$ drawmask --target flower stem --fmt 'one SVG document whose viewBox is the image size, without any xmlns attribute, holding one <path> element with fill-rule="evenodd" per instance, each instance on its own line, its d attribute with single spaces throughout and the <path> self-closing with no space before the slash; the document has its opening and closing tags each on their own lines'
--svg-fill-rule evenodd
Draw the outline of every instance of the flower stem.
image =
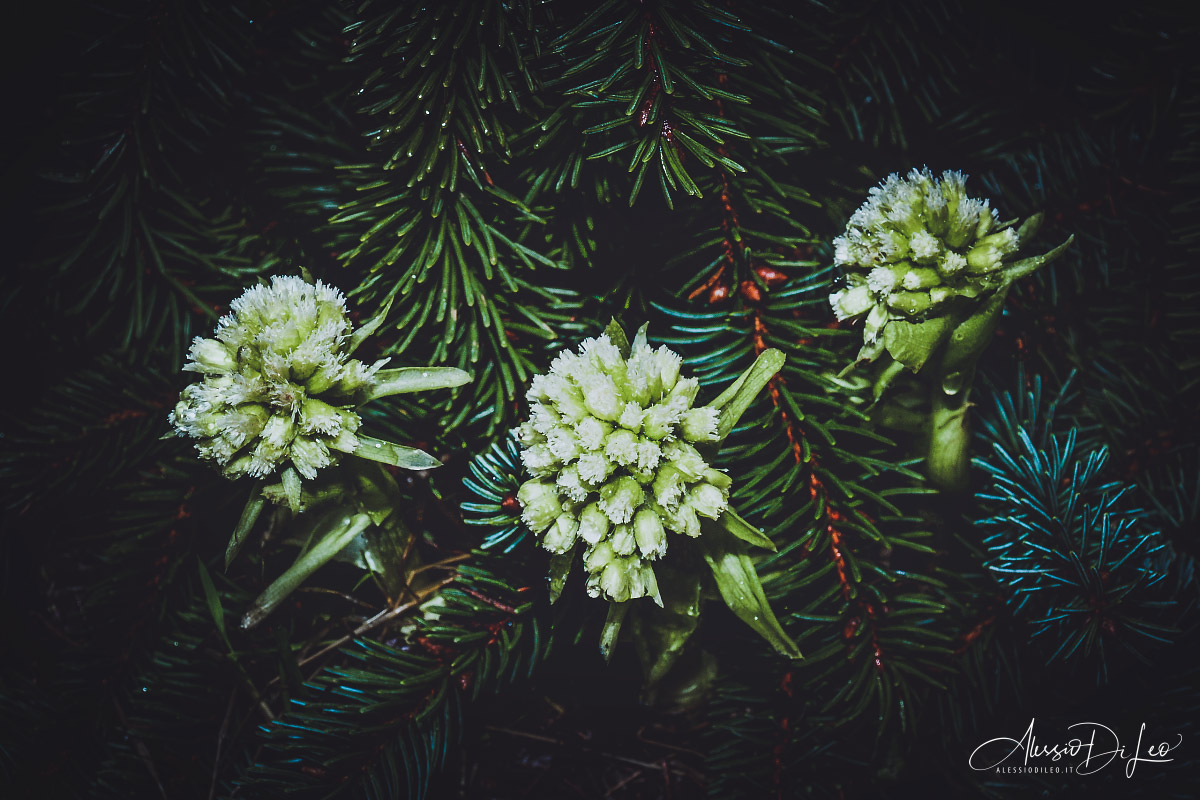
<svg viewBox="0 0 1200 800">
<path fill-rule="evenodd" d="M 968 485 L 969 437 L 967 422 L 967 412 L 969 405 L 965 400 L 966 391 L 961 391 L 953 395 L 948 395 L 939 382 L 932 387 L 932 405 L 929 422 L 929 440 L 926 458 L 928 476 L 931 482 L 942 490 L 955 493 L 965 491 Z"/>
</svg>

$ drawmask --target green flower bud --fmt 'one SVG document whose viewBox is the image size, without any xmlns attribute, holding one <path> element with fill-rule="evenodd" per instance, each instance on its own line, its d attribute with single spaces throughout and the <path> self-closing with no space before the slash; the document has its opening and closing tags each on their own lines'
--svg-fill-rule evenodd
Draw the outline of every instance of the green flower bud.
<svg viewBox="0 0 1200 800">
<path fill-rule="evenodd" d="M 667 458 L 683 475 L 687 481 L 694 482 L 702 477 L 708 465 L 696 449 L 688 443 L 680 441 L 675 441 L 668 444 L 664 449 Z"/>
<path fill-rule="evenodd" d="M 231 303 L 230 313 L 220 319 L 213 338 L 195 338 L 184 370 L 203 374 L 202 380 L 185 388 L 169 418 L 178 435 L 194 438 L 200 457 L 216 461 L 228 475 L 263 477 L 291 463 L 306 479 L 337 459 L 331 451 L 347 451 L 360 422 L 351 396 L 374 385 L 376 371 L 383 362 L 370 366 L 349 357 L 350 323 L 342 294 L 321 282 L 310 283 L 299 277 L 274 277 L 268 285 L 253 286 Z"/>
<path fill-rule="evenodd" d="M 892 293 L 887 299 L 887 303 L 890 308 L 910 316 L 915 316 L 923 313 L 931 307 L 932 303 L 930 292 L 906 291 Z"/>
<path fill-rule="evenodd" d="M 574 546 L 580 524 L 577 518 L 571 513 L 565 512 L 558 515 L 551 526 L 546 530 L 543 540 L 543 547 L 553 553 L 564 553 Z"/>
<path fill-rule="evenodd" d="M 601 577 L 599 586 L 605 596 L 614 602 L 624 602 L 631 599 L 631 590 L 632 586 L 631 571 L 626 561 L 622 560 L 611 563 L 605 567 Z"/>
<path fill-rule="evenodd" d="M 228 374 L 234 372 L 237 367 L 237 361 L 229 347 L 217 340 L 196 337 L 189 351 L 190 362 L 183 367 L 184 371 L 192 371 L 210 374 Z"/>
<path fill-rule="evenodd" d="M 622 466 L 629 466 L 637 462 L 638 454 L 638 436 L 627 429 L 618 429 L 609 435 L 605 444 L 605 455 L 614 462 Z"/>
<path fill-rule="evenodd" d="M 669 463 L 659 470 L 652 484 L 652 489 L 657 502 L 665 508 L 674 508 L 680 500 L 686 488 L 686 478 L 683 472 L 673 463 Z"/>
<path fill-rule="evenodd" d="M 599 506 L 612 522 L 621 524 L 629 522 L 632 518 L 635 510 L 642 502 L 644 498 L 644 492 L 635 479 L 629 476 L 623 476 L 613 480 L 601 487 Z"/>
<path fill-rule="evenodd" d="M 912 170 L 907 176 L 891 175 L 872 191 L 867 201 L 851 216 L 845 233 L 834 240 L 835 262 L 846 270 L 846 286 L 830 294 L 831 305 L 838 320 L 864 319 L 863 346 L 858 358 L 869 360 L 884 351 L 884 343 L 892 341 L 882 335 L 891 320 L 903 320 L 919 323 L 940 312 L 938 307 L 953 298 L 978 299 L 980 292 L 971 276 L 989 274 L 1001 269 L 1019 245 L 1016 229 L 1010 226 L 998 230 L 998 216 L 987 201 L 968 197 L 965 188 L 966 175 L 949 171 L 936 178 L 928 169 Z M 911 334 L 903 337 L 904 357 L 917 369 L 930 354 L 914 352 Z M 931 349 L 941 343 L 930 338 Z"/>
<path fill-rule="evenodd" d="M 698 515 L 714 520 L 718 518 L 727 506 L 727 494 L 711 484 L 702 482 L 696 484 L 689 490 L 685 504 L 694 509 Z"/>
<path fill-rule="evenodd" d="M 706 515 L 726 506 L 731 479 L 712 468 L 690 442 L 716 442 L 718 411 L 709 407 L 694 407 L 700 382 L 680 375 L 681 357 L 664 347 L 651 348 L 640 334 L 625 358 L 606 335 L 585 341 L 578 352 L 563 352 L 553 360 L 549 373 L 534 378 L 527 395 L 531 417 L 517 429 L 523 463 L 533 478 L 519 492 L 524 523 L 540 537 L 543 548 L 563 553 L 579 539 L 589 545 L 584 557 L 589 592 L 613 601 L 657 595 L 657 582 L 648 562 L 666 555 L 669 532 L 695 537 L 701 533 L 697 508 Z"/>
<path fill-rule="evenodd" d="M 522 505 L 522 520 L 536 533 L 541 533 L 553 523 L 562 511 L 561 502 L 553 484 L 535 480 L 525 482 L 519 489 L 517 496 Z"/>
<path fill-rule="evenodd" d="M 718 411 L 708 406 L 699 408 L 693 408 L 684 413 L 681 419 L 680 428 L 683 438 L 691 442 L 709 442 L 716 441 L 718 437 L 717 429 L 718 421 Z"/>
<path fill-rule="evenodd" d="M 590 545 L 595 545 L 607 536 L 611 523 L 606 514 L 600 510 L 597 502 L 592 502 L 583 508 L 580 514 L 579 537 Z"/>
<path fill-rule="evenodd" d="M 665 554 L 667 545 L 665 529 L 657 513 L 649 508 L 642 507 L 635 516 L 633 527 L 638 549 L 646 559 L 656 559 Z"/>
<path fill-rule="evenodd" d="M 602 541 L 588 550 L 585 554 L 584 559 L 584 563 L 589 572 L 595 573 L 600 572 L 613 561 L 616 556 L 614 549 L 611 543 L 607 541 Z"/>
<path fill-rule="evenodd" d="M 609 540 L 614 550 L 618 555 L 627 556 L 634 554 L 636 547 L 636 542 L 633 528 L 631 525 L 621 524 L 614 527 L 610 535 Z"/>
</svg>

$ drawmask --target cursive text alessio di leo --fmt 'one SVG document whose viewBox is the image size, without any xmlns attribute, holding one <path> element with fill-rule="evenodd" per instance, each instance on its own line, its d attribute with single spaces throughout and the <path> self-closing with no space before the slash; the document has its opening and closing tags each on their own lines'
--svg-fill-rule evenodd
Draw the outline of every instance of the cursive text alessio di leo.
<svg viewBox="0 0 1200 800">
<path fill-rule="evenodd" d="M 1131 748 L 1121 743 L 1120 738 L 1114 730 L 1098 722 L 1078 722 L 1067 727 L 1075 735 L 1067 741 L 1044 744 L 1038 741 L 1035 731 L 1036 718 L 1032 718 L 1021 738 L 1001 737 L 993 738 L 977 746 L 969 758 L 969 766 L 976 771 L 990 770 L 1010 771 L 1002 766 L 1019 755 L 1022 767 L 1030 767 L 1031 760 L 1048 758 L 1050 762 L 1066 762 L 1062 771 L 1082 775 L 1090 775 L 1104 769 L 1114 762 L 1123 763 L 1126 777 L 1131 778 L 1139 763 L 1167 763 L 1174 760 L 1168 755 L 1182 744 L 1182 734 L 1177 734 L 1174 743 L 1166 741 L 1143 745 L 1147 724 L 1141 724 L 1135 745 Z"/>
</svg>

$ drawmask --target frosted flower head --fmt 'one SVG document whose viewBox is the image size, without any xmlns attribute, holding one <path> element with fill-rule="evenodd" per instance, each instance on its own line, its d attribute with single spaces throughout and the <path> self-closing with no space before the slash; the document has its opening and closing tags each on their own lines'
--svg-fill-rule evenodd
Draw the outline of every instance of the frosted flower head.
<svg viewBox="0 0 1200 800">
<path fill-rule="evenodd" d="M 965 174 L 950 170 L 937 177 L 926 168 L 912 170 L 905 178 L 893 173 L 872 189 L 866 202 L 851 216 L 846 231 L 833 242 L 835 263 L 845 269 L 846 283 L 831 294 L 830 301 L 838 320 L 865 318 L 863 358 L 872 358 L 882 350 L 882 335 L 890 320 L 904 320 L 918 322 L 948 311 L 947 304 L 973 302 L 1012 280 L 1008 272 L 1012 257 L 1029 231 L 999 224 L 999 217 L 988 201 L 967 196 Z"/>
<path fill-rule="evenodd" d="M 169 418 L 177 433 L 194 439 L 201 457 L 217 462 L 231 478 L 244 474 L 262 478 L 290 464 L 305 478 L 314 478 L 318 470 L 333 463 L 341 452 L 355 452 L 360 418 L 353 408 L 374 386 L 381 361 L 369 366 L 349 356 L 351 326 L 342 292 L 319 281 L 311 283 L 302 278 L 277 276 L 267 285 L 253 286 L 231 303 L 230 313 L 220 319 L 212 338 L 195 338 L 184 370 L 200 373 L 201 379 L 185 388 Z"/>
<path fill-rule="evenodd" d="M 728 506 L 730 478 L 709 465 L 694 445 L 718 441 L 718 415 L 715 408 L 693 406 L 700 384 L 694 379 L 680 376 L 681 357 L 664 346 L 651 348 L 643 330 L 635 339 L 626 357 L 607 333 L 584 341 L 577 352 L 565 351 L 554 360 L 548 373 L 534 378 L 527 395 L 531 418 L 517 430 L 524 464 L 531 477 L 518 491 L 524 523 L 540 537 L 543 548 L 560 555 L 583 543 L 588 593 L 616 602 L 647 596 L 659 599 L 652 563 L 667 553 L 669 534 L 700 536 L 700 517 L 717 519 Z"/>
</svg>

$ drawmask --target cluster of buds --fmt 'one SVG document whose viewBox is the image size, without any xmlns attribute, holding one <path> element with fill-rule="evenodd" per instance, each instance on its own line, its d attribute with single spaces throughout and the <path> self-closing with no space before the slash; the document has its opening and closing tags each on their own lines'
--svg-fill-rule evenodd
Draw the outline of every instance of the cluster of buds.
<svg viewBox="0 0 1200 800">
<path fill-rule="evenodd" d="M 1041 218 L 1033 218 L 1018 228 L 1012 223 L 1002 225 L 988 201 L 968 197 L 965 191 L 966 175 L 949 170 L 936 179 L 928 169 L 914 169 L 904 178 L 894 173 L 871 191 L 868 200 L 852 215 L 845 233 L 834 240 L 835 262 L 846 270 L 846 285 L 831 295 L 830 302 L 839 321 L 864 316 L 864 358 L 872 358 L 882 351 L 881 334 L 891 319 L 920 320 L 936 314 L 955 298 L 974 300 L 1006 284 L 1012 277 L 1006 270 L 1007 263 Z"/>
<path fill-rule="evenodd" d="M 353 453 L 358 448 L 360 419 L 353 407 L 374 388 L 382 360 L 369 366 L 349 356 L 352 347 L 345 299 L 341 292 L 319 281 L 314 284 L 299 277 L 273 277 L 269 285 L 253 286 L 230 304 L 231 312 L 220 319 L 213 338 L 195 338 L 184 370 L 200 373 L 203 379 L 186 387 L 169 420 L 179 434 L 194 438 L 201 457 L 217 462 L 229 477 L 244 475 L 263 477 L 290 463 L 301 476 L 312 479 L 318 470 L 334 462 L 338 453 Z"/>
<path fill-rule="evenodd" d="M 530 419 L 518 428 L 523 462 L 532 477 L 519 488 L 523 521 L 538 535 L 544 548 L 555 554 L 569 553 L 580 540 L 586 545 L 583 562 L 588 572 L 587 593 L 617 602 L 648 596 L 661 602 L 651 562 L 667 553 L 667 531 L 694 537 L 701 535 L 700 517 L 716 520 L 726 511 L 731 478 L 710 466 L 694 445 L 718 441 L 718 409 L 693 406 L 700 385 L 695 379 L 680 377 L 681 357 L 664 346 L 650 348 L 642 330 L 625 357 L 607 334 L 583 341 L 579 352 L 564 351 L 553 361 L 549 373 L 535 377 L 529 391 Z"/>
</svg>

